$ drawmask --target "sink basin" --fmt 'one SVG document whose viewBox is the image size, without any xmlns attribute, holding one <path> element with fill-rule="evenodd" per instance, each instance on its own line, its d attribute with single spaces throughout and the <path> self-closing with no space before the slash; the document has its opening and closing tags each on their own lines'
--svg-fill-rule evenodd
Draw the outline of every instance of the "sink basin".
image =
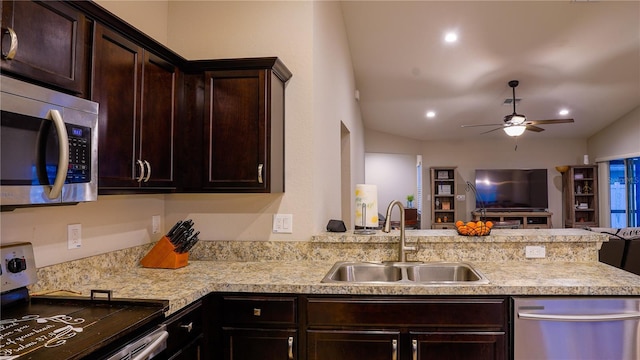
<svg viewBox="0 0 640 360">
<path fill-rule="evenodd" d="M 337 262 L 321 281 L 325 283 L 366 283 L 431 285 L 454 284 L 485 284 L 489 283 L 487 278 L 468 263 L 457 262 Z"/>
<path fill-rule="evenodd" d="M 333 281 L 360 282 L 396 282 L 402 280 L 402 268 L 395 266 L 389 266 L 389 264 L 377 263 L 341 263 L 338 267 L 334 266 L 334 271 L 330 271 L 329 279 Z"/>
<path fill-rule="evenodd" d="M 479 281 L 482 279 L 481 275 L 468 264 L 460 263 L 428 263 L 419 265 L 407 267 L 407 278 L 412 281 L 421 282 L 441 282 L 445 281 L 454 282 L 474 282 Z"/>
</svg>

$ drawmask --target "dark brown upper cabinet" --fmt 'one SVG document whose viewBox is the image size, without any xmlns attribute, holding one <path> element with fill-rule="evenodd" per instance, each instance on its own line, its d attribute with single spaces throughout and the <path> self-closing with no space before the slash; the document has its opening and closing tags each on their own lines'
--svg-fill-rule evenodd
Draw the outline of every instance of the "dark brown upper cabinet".
<svg viewBox="0 0 640 360">
<path fill-rule="evenodd" d="M 2 71 L 13 74 L 30 81 L 50 86 L 81 97 L 88 97 L 88 83 L 90 42 L 92 23 L 81 12 L 63 2 L 37 1 L 1 1 L 2 10 L 2 54 L 0 64 Z"/>
<path fill-rule="evenodd" d="M 272 193 L 284 192 L 284 157 L 285 85 L 292 75 L 280 60 L 275 58 L 234 59 L 194 62 L 193 66 L 202 71 L 186 80 L 185 98 L 195 102 L 191 107 L 200 110 L 193 113 L 195 120 L 191 122 L 193 127 L 202 131 L 201 143 L 183 139 L 185 146 L 191 145 L 194 151 L 186 151 L 181 162 L 177 165 L 180 173 L 185 175 L 184 191 L 241 193 L 245 192 Z M 194 159 L 193 152 L 199 153 L 202 168 L 194 172 L 193 165 L 188 159 Z M 193 139 L 198 134 L 186 134 Z"/>
<path fill-rule="evenodd" d="M 176 97 L 179 73 L 177 67 L 148 51 L 134 42 L 105 26 L 97 24 L 94 38 L 94 54 L 92 100 L 100 103 L 99 118 L 99 193 L 156 192 L 165 192 L 175 189 L 173 170 L 174 132 L 177 104 Z"/>
</svg>

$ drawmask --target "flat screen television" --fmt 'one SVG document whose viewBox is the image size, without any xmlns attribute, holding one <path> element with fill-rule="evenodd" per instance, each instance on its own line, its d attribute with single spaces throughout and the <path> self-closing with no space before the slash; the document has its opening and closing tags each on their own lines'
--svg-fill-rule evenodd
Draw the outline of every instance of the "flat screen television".
<svg viewBox="0 0 640 360">
<path fill-rule="evenodd" d="M 548 190 L 547 169 L 477 169 L 475 172 L 475 186 L 477 191 L 476 202 L 476 208 L 480 209 L 484 208 L 488 211 L 545 211 L 548 207 Z"/>
</svg>

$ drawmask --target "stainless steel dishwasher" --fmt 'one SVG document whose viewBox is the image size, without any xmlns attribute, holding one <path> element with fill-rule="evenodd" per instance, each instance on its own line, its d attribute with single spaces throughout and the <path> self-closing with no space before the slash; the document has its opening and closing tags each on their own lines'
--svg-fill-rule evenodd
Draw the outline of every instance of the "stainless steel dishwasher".
<svg viewBox="0 0 640 360">
<path fill-rule="evenodd" d="M 606 297 L 514 297 L 514 360 L 525 359 L 592 360 L 640 360 L 640 297 Z"/>
</svg>

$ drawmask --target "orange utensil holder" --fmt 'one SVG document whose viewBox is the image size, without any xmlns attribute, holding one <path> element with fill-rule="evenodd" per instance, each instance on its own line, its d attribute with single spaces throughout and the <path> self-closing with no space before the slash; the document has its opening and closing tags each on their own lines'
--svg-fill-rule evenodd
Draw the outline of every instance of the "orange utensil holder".
<svg viewBox="0 0 640 360">
<path fill-rule="evenodd" d="M 176 248 L 165 235 L 158 242 L 140 262 L 143 267 L 152 268 L 177 269 L 188 265 L 188 259 L 189 255 L 188 252 L 184 253 L 179 253 L 175 252 Z"/>
</svg>

